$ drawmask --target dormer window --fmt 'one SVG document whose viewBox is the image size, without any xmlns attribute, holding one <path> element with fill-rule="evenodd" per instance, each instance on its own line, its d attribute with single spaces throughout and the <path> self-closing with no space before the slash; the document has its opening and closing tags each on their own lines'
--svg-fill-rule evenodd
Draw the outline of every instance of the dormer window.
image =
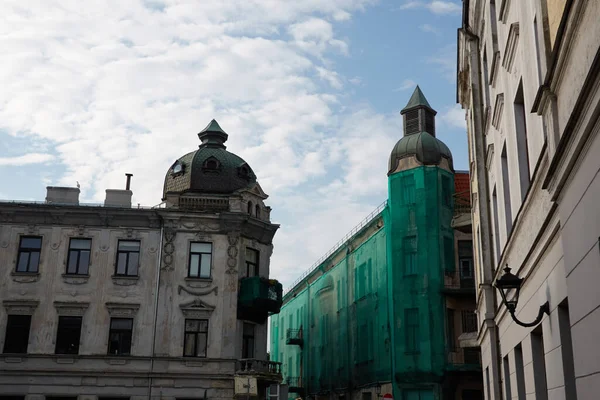
<svg viewBox="0 0 600 400">
<path fill-rule="evenodd" d="M 240 166 L 239 172 L 240 176 L 247 178 L 249 174 L 249 170 L 247 166 L 242 166 L 241 168 Z"/>
<path fill-rule="evenodd" d="M 172 174 L 174 175 L 178 175 L 183 173 L 184 166 L 183 165 L 180 161 L 177 161 L 173 164 L 172 169 Z"/>
<path fill-rule="evenodd" d="M 217 172 L 220 170 L 221 166 L 220 162 L 214 157 L 211 157 L 204 161 L 202 168 L 205 171 L 209 171 Z"/>
</svg>

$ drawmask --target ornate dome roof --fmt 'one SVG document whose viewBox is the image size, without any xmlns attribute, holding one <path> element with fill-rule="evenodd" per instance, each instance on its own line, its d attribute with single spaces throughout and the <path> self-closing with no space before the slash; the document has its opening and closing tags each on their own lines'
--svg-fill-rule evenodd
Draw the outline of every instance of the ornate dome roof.
<svg viewBox="0 0 600 400">
<path fill-rule="evenodd" d="M 202 142 L 198 150 L 189 153 L 179 158 L 169 169 L 165 177 L 163 199 L 170 193 L 180 194 L 190 192 L 213 194 L 230 194 L 236 191 L 253 185 L 256 181 L 256 176 L 250 167 L 243 159 L 232 153 L 227 151 L 224 143 L 229 137 L 221 128 L 214 118 L 205 129 L 201 131 L 198 135 Z"/>
<path fill-rule="evenodd" d="M 400 159 L 411 156 L 415 156 L 418 161 L 425 165 L 436 165 L 440 163 L 443 158 L 447 159 L 451 169 L 453 169 L 452 155 L 448 147 L 441 141 L 427 132 L 421 132 L 405 136 L 398 141 L 394 147 L 390 155 L 388 173 L 395 171 L 398 165 Z"/>
</svg>

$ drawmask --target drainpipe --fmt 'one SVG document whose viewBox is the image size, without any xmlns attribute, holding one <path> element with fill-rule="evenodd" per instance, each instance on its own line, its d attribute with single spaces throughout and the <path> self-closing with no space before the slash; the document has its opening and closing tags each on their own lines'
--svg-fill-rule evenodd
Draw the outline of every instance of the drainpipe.
<svg viewBox="0 0 600 400">
<path fill-rule="evenodd" d="M 158 215 L 161 221 L 159 247 L 157 259 L 156 288 L 155 286 L 155 306 L 153 326 L 152 347 L 150 364 L 150 368 L 148 376 L 148 400 L 152 400 L 152 376 L 154 364 L 156 341 L 157 324 L 158 312 L 159 289 L 161 272 L 161 265 L 163 245 L 164 231 L 164 224 L 160 215 Z"/>
<path fill-rule="evenodd" d="M 495 320 L 495 291 L 492 285 L 493 279 L 491 266 L 493 265 L 492 250 L 489 187 L 485 159 L 485 137 L 483 116 L 484 112 L 482 98 L 482 81 L 479 61 L 481 57 L 479 53 L 479 37 L 470 31 L 468 27 L 459 28 L 459 32 L 466 36 L 465 42 L 469 49 L 470 76 L 472 93 L 474 128 L 473 141 L 475 153 L 475 168 L 477 176 L 478 207 L 481 241 L 482 262 L 484 266 L 482 280 L 479 285 L 483 291 L 483 299 L 485 308 L 484 323 L 490 335 L 492 361 L 491 365 L 493 381 L 491 389 L 494 399 L 502 400 L 500 365 L 501 359 L 501 352 L 497 326 Z"/>
</svg>

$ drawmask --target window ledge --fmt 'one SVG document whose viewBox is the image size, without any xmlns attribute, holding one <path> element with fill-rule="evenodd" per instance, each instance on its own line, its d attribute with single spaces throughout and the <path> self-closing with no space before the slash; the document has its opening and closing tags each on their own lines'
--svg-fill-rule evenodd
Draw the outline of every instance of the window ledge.
<svg viewBox="0 0 600 400">
<path fill-rule="evenodd" d="M 138 280 L 139 280 L 139 276 L 128 276 L 112 275 L 111 277 L 113 282 L 115 285 L 124 286 L 129 286 L 137 284 Z"/>
<path fill-rule="evenodd" d="M 84 284 L 88 282 L 90 276 L 89 275 L 77 274 L 61 274 L 62 278 L 65 283 L 70 284 L 76 284 L 74 285 Z"/>
<path fill-rule="evenodd" d="M 209 287 L 212 283 L 213 279 L 211 278 L 202 278 L 186 277 L 185 280 L 187 285 L 194 288 L 204 288 Z"/>
<path fill-rule="evenodd" d="M 9 353 L 10 354 L 4 354 L 4 362 L 7 363 L 19 363 L 23 362 L 23 357 L 16 355 L 20 353 L 14 353 L 14 355 Z"/>
<path fill-rule="evenodd" d="M 206 358 L 202 357 L 198 357 L 197 356 L 198 360 L 185 359 L 183 362 L 183 364 L 187 367 L 200 367 L 204 366 L 204 362 L 202 361 Z M 188 357 L 187 355 L 186 358 Z"/>
<path fill-rule="evenodd" d="M 110 355 L 110 357 L 114 357 L 107 360 L 107 363 L 111 365 L 124 365 L 128 363 L 130 361 L 126 358 L 122 358 L 125 357 L 129 356 L 127 355 Z"/>
<path fill-rule="evenodd" d="M 35 273 L 21 272 L 11 272 L 11 276 L 13 281 L 15 282 L 24 283 L 29 283 L 36 282 L 39 280 L 40 276 L 39 272 Z"/>
<path fill-rule="evenodd" d="M 58 364 L 72 364 L 75 362 L 75 358 L 74 355 L 59 355 L 57 356 L 59 357 L 55 358 L 55 362 Z"/>
</svg>

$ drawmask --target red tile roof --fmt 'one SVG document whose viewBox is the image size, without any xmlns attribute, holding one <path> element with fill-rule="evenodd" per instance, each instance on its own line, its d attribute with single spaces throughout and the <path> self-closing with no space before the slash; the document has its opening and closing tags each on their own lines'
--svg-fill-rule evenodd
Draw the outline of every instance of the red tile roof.
<svg viewBox="0 0 600 400">
<path fill-rule="evenodd" d="M 454 176 L 455 182 L 455 190 L 456 196 L 469 203 L 470 203 L 470 177 L 468 172 L 461 172 L 457 171 Z"/>
</svg>

